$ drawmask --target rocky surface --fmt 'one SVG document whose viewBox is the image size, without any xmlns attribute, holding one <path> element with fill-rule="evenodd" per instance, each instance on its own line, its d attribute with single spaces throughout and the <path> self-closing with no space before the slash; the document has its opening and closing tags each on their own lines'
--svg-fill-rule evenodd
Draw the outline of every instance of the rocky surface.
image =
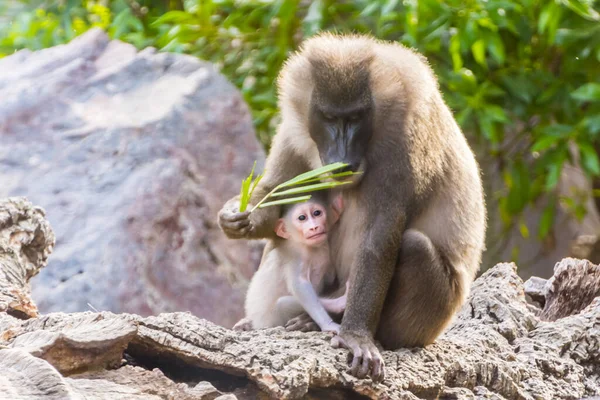
<svg viewBox="0 0 600 400">
<path fill-rule="evenodd" d="M 589 290 L 573 290 L 575 281 L 579 287 L 592 288 L 598 285 L 597 267 L 583 260 L 565 259 L 556 268 L 554 277 L 548 282 L 527 283 L 528 292 L 544 304 L 542 309 L 527 303 L 523 281 L 517 276 L 515 264 L 498 264 L 476 280 L 468 300 L 449 329 L 431 346 L 382 352 L 386 363 L 386 379 L 380 384 L 354 378 L 347 373 L 347 351 L 329 347 L 330 333 L 288 333 L 282 328 L 243 332 L 235 332 L 186 313 L 168 313 L 147 317 L 106 312 L 56 313 L 30 318 L 24 312 L 13 316 L 0 311 L 0 398 L 15 399 L 222 399 L 498 399 L 578 399 L 600 395 L 600 299 Z M 15 252 L 0 254 L 0 268 L 16 265 L 35 274 L 44 263 L 30 264 Z M 33 246 L 27 259 L 45 259 L 48 246 Z M 17 222 L 23 226 L 40 220 L 35 212 Z M 551 322 L 543 313 L 548 309 L 558 309 L 562 312 Z M 6 230 L 16 231 L 14 218 L 6 221 L 0 235 Z M 7 280 L 0 280 L 0 293 L 6 292 Z M 567 302 L 576 306 L 566 308 L 550 306 Z M 7 205 L 13 201 L 0 203 L 0 216 Z"/>
<path fill-rule="evenodd" d="M 245 287 L 260 259 L 260 246 L 226 239 L 216 225 L 216 214 L 223 203 L 237 192 L 242 179 L 248 174 L 255 159 L 261 169 L 265 154 L 255 138 L 247 107 L 234 87 L 208 64 L 189 56 L 155 52 L 151 48 L 138 52 L 133 46 L 117 41 L 110 41 L 102 31 L 92 30 L 68 44 L 36 52 L 21 51 L 0 61 L 0 197 L 23 196 L 44 208 L 56 234 L 56 245 L 49 267 L 34 279 L 33 291 L 41 312 L 94 310 L 146 314 L 184 310 L 230 327 L 241 315 Z"/>
</svg>

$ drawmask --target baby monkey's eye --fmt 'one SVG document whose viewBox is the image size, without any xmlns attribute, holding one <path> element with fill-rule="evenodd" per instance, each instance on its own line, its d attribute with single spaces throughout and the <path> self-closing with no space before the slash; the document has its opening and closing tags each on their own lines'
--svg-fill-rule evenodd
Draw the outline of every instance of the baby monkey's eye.
<svg viewBox="0 0 600 400">
<path fill-rule="evenodd" d="M 300 215 L 298 218 L 298 220 L 302 221 L 306 220 L 306 216 L 304 215 Z"/>
<path fill-rule="evenodd" d="M 314 216 L 317 217 L 321 215 L 322 213 L 322 211 L 320 210 L 315 210 L 313 213 Z"/>
</svg>

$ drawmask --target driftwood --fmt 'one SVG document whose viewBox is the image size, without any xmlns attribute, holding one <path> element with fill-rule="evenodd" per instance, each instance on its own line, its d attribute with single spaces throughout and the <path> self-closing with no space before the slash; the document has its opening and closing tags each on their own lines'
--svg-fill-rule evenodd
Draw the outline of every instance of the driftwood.
<svg viewBox="0 0 600 400">
<path fill-rule="evenodd" d="M 386 380 L 380 384 L 354 378 L 347 373 L 347 351 L 329 347 L 329 333 L 290 333 L 281 328 L 237 333 L 186 313 L 170 313 L 144 318 L 137 315 L 87 312 L 70 314 L 57 313 L 31 318 L 25 313 L 0 312 L 0 399 L 222 399 L 436 399 L 577 399 L 600 395 L 600 298 L 593 298 L 592 290 L 576 291 L 573 286 L 597 288 L 597 267 L 581 260 L 565 259 L 556 270 L 555 278 L 540 285 L 527 284 L 529 294 L 543 301 L 544 310 L 527 302 L 523 283 L 516 273 L 516 265 L 507 263 L 499 264 L 484 273 L 475 283 L 468 301 L 451 326 L 434 344 L 426 347 L 383 352 L 386 363 Z M 2 279 L 0 283 L 0 293 L 6 293 L 6 282 L 15 290 L 14 280 Z M 6 269 L 6 253 L 2 247 L 0 266 Z M 12 262 L 26 268 L 12 252 Z M 0 201 L 0 216 L 8 203 Z M 5 230 L 13 223 L 4 223 Z"/>
<path fill-rule="evenodd" d="M 41 208 L 35 207 L 24 198 L 11 198 L 0 201 L 0 312 L 6 312 L 12 315 L 22 315 L 32 317 L 38 316 L 37 308 L 30 299 L 29 279 L 37 274 L 47 263 L 47 259 L 53 248 L 55 240 L 54 234 L 45 218 L 45 213 Z"/>
</svg>

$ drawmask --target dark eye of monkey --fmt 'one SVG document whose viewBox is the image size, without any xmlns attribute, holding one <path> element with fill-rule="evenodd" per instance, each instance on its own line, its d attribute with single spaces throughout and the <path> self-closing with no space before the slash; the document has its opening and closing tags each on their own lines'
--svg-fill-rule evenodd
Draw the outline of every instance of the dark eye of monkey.
<svg viewBox="0 0 600 400">
<path fill-rule="evenodd" d="M 306 220 L 306 216 L 302 214 L 302 216 L 301 214 L 298 218 L 298 220 L 302 221 Z"/>
<path fill-rule="evenodd" d="M 313 216 L 317 217 L 321 215 L 322 214 L 321 210 L 316 210 L 313 212 Z"/>
<path fill-rule="evenodd" d="M 348 120 L 352 122 L 357 122 L 361 120 L 362 119 L 362 115 L 359 113 L 353 113 L 348 116 Z"/>
<path fill-rule="evenodd" d="M 337 119 L 336 118 L 336 117 L 330 114 L 324 112 L 321 113 L 323 118 L 324 119 L 327 121 L 332 122 Z"/>
</svg>

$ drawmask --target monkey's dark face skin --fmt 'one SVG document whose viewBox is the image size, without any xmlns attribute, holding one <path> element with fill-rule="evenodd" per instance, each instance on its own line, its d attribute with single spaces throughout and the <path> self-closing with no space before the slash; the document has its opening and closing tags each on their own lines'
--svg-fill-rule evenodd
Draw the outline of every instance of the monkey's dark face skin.
<svg viewBox="0 0 600 400">
<path fill-rule="evenodd" d="M 372 135 L 373 114 L 372 103 L 369 96 L 364 95 L 354 101 L 344 103 L 327 100 L 325 96 L 316 93 L 312 96 L 309 118 L 309 131 L 310 135 L 317 145 L 321 160 L 324 165 L 336 162 L 343 162 L 349 164 L 348 170 L 361 173 L 365 167 L 365 159 L 369 142 Z"/>
</svg>

